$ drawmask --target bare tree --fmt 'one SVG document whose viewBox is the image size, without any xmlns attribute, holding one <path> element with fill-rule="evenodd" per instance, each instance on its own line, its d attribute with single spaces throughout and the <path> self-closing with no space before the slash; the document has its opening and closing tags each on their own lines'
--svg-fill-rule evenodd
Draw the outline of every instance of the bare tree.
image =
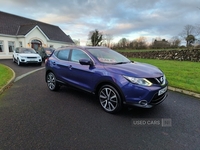
<svg viewBox="0 0 200 150">
<path fill-rule="evenodd" d="M 195 26 L 191 25 L 186 25 L 180 35 L 186 42 L 186 47 L 189 47 L 191 44 L 192 43 L 195 41 L 195 37 L 199 34 L 198 33 Z"/>
<path fill-rule="evenodd" d="M 181 40 L 176 36 L 175 36 L 171 38 L 170 42 L 171 48 L 178 48 L 180 46 Z"/>
<path fill-rule="evenodd" d="M 113 36 L 110 34 L 105 34 L 103 38 L 105 42 L 105 44 L 107 47 L 111 47 L 111 41 L 113 40 Z"/>
<path fill-rule="evenodd" d="M 137 39 L 136 40 L 138 44 L 138 49 L 146 49 L 147 47 L 147 41 L 145 37 L 140 37 Z"/>
<path fill-rule="evenodd" d="M 129 44 L 129 40 L 125 38 L 123 38 L 119 40 L 118 44 L 119 48 L 127 48 Z"/>
</svg>

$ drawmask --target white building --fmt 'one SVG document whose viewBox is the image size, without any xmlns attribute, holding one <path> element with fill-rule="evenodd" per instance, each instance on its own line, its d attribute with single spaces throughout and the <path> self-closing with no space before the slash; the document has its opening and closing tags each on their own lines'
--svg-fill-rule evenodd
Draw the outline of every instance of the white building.
<svg viewBox="0 0 200 150">
<path fill-rule="evenodd" d="M 74 43 L 70 36 L 65 34 L 58 26 L 56 26 L 49 24 L 30 19 L 3 12 L 0 11 L 0 59 L 8 59 L 12 58 L 12 54 L 14 49 L 17 47 L 31 47 L 35 49 L 37 49 L 40 45 L 44 47 L 52 47 L 57 48 L 63 46 L 70 45 L 74 44 Z"/>
</svg>

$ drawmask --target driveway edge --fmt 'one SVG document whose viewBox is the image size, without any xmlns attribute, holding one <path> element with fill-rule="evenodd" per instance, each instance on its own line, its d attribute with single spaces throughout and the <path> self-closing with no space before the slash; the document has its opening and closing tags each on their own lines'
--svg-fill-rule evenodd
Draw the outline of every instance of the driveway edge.
<svg viewBox="0 0 200 150">
<path fill-rule="evenodd" d="M 170 87 L 168 87 L 169 90 L 177 92 L 186 94 L 187 95 L 194 96 L 192 97 L 200 98 L 200 94 L 198 93 L 193 92 L 181 89 L 173 87 L 168 86 Z"/>
<path fill-rule="evenodd" d="M 28 75 L 43 69 L 46 67 L 41 67 L 43 68 L 36 69 L 32 71 L 26 73 L 22 75 L 15 78 L 14 82 L 16 82 L 26 76 L 28 76 Z"/>
<path fill-rule="evenodd" d="M 11 70 L 13 75 L 11 79 L 8 81 L 6 85 L 5 85 L 1 88 L 0 89 L 0 96 L 5 90 L 6 89 L 14 82 L 14 80 L 16 75 L 14 71 L 14 70 L 9 67 L 5 65 L 4 66 Z"/>
</svg>

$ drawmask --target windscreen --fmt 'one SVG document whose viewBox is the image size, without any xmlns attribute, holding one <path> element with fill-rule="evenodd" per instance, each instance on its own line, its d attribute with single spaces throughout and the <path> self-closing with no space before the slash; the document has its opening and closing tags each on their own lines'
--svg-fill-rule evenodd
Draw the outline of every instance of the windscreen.
<svg viewBox="0 0 200 150">
<path fill-rule="evenodd" d="M 130 60 L 121 54 L 115 51 L 108 48 L 103 48 L 105 49 L 99 48 L 100 49 L 96 48 L 92 48 L 90 49 L 91 48 L 87 49 L 96 59 L 102 63 L 107 63 L 116 64 L 123 63 L 127 63 L 131 62 Z"/>
</svg>

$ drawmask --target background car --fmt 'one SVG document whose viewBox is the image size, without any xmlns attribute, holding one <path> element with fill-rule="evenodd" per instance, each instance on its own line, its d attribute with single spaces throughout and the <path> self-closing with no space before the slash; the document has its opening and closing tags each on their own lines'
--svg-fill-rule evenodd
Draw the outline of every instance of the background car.
<svg viewBox="0 0 200 150">
<path fill-rule="evenodd" d="M 70 85 L 83 90 L 91 93 L 96 94 L 102 107 L 105 111 L 110 113 L 114 113 L 118 111 L 125 105 L 136 106 L 146 108 L 150 108 L 164 101 L 167 96 L 168 83 L 164 74 L 161 70 L 154 66 L 147 64 L 136 62 L 131 62 L 129 59 L 115 51 L 105 47 L 88 47 L 70 46 L 68 47 L 60 48 L 53 52 L 51 56 L 47 59 L 45 63 L 46 71 L 46 76 L 45 76 L 48 88 L 52 91 L 56 91 L 63 85 Z"/>
<path fill-rule="evenodd" d="M 44 47 L 44 50 L 45 54 L 42 58 L 44 61 L 48 56 L 52 55 L 51 54 L 55 49 L 51 47 Z"/>
<path fill-rule="evenodd" d="M 17 47 L 14 51 L 13 54 L 13 62 L 17 62 L 18 65 L 31 63 L 35 63 L 39 65 L 43 64 L 42 63 L 42 59 L 40 55 L 36 53 L 36 51 L 34 49 L 30 48 Z"/>
</svg>

